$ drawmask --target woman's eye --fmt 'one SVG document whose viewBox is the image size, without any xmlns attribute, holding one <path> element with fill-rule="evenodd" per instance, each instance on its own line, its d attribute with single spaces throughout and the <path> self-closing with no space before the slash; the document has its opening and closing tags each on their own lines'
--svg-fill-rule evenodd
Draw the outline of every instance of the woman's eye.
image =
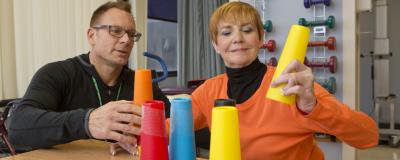
<svg viewBox="0 0 400 160">
<path fill-rule="evenodd" d="M 220 35 L 227 36 L 231 34 L 231 32 L 225 31 L 220 33 L 222 34 Z"/>
<path fill-rule="evenodd" d="M 244 28 L 242 31 L 246 33 L 249 33 L 253 31 L 253 29 L 251 28 Z"/>
</svg>

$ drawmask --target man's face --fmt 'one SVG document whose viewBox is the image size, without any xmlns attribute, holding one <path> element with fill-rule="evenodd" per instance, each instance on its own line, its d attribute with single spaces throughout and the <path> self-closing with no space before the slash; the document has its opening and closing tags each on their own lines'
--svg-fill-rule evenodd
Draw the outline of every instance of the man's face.
<svg viewBox="0 0 400 160">
<path fill-rule="evenodd" d="M 133 18 L 129 13 L 119 9 L 113 8 L 107 11 L 101 16 L 96 25 L 89 29 L 87 34 L 89 42 L 91 46 L 91 54 L 97 57 L 98 60 L 108 65 L 119 66 L 126 65 L 129 59 L 130 54 L 134 44 L 134 40 L 129 38 L 128 32 L 124 34 L 120 37 L 116 36 L 117 31 L 122 31 L 117 29 L 123 28 L 122 32 L 129 31 L 135 31 L 135 26 Z"/>
</svg>

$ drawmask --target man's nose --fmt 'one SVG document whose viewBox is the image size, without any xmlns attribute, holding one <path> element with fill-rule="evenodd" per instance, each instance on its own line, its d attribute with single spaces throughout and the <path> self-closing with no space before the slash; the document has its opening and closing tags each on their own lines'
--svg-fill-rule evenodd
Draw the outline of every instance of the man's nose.
<svg viewBox="0 0 400 160">
<path fill-rule="evenodd" d="M 131 41 L 128 35 L 128 33 L 125 33 L 120 39 L 121 42 L 123 42 L 127 43 Z M 133 41 L 133 40 L 132 39 L 132 41 Z"/>
</svg>

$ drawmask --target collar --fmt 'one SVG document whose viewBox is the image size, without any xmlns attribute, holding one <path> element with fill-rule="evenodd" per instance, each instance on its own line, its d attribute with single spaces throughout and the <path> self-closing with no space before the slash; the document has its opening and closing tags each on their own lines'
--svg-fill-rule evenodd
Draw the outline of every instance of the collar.
<svg viewBox="0 0 400 160">
<path fill-rule="evenodd" d="M 76 57 L 86 73 L 95 78 L 96 80 L 102 87 L 117 88 L 122 81 L 126 80 L 129 76 L 128 74 L 130 69 L 129 69 L 126 64 L 121 71 L 121 72 L 114 86 L 109 86 L 103 82 L 103 81 L 97 72 L 94 66 L 90 62 L 89 56 L 90 52 L 86 54 L 82 54 Z"/>
<path fill-rule="evenodd" d="M 232 68 L 226 67 L 226 71 L 228 78 L 229 79 L 231 83 L 237 84 L 238 83 L 242 83 L 250 80 L 257 76 L 255 75 L 262 74 L 262 75 L 266 72 L 266 68 L 264 64 L 260 62 L 258 58 L 256 58 L 251 64 L 245 67 L 241 68 Z"/>
</svg>

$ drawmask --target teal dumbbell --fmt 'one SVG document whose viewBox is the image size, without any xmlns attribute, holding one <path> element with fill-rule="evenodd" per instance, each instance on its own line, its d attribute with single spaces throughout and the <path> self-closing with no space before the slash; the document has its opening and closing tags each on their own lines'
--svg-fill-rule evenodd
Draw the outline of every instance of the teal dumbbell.
<svg viewBox="0 0 400 160">
<path fill-rule="evenodd" d="M 330 93 L 333 94 L 336 92 L 336 81 L 335 77 L 329 77 L 328 79 L 322 80 L 317 80 L 318 83 L 323 87 Z"/>
<path fill-rule="evenodd" d="M 272 32 L 273 27 L 272 22 L 271 20 L 266 20 L 263 25 L 264 30 L 267 32 Z"/>
<path fill-rule="evenodd" d="M 334 28 L 335 24 L 335 18 L 334 16 L 330 16 L 325 20 L 309 21 L 308 21 L 304 18 L 299 18 L 298 24 L 304 26 L 324 26 L 324 25 L 331 29 Z"/>
</svg>

